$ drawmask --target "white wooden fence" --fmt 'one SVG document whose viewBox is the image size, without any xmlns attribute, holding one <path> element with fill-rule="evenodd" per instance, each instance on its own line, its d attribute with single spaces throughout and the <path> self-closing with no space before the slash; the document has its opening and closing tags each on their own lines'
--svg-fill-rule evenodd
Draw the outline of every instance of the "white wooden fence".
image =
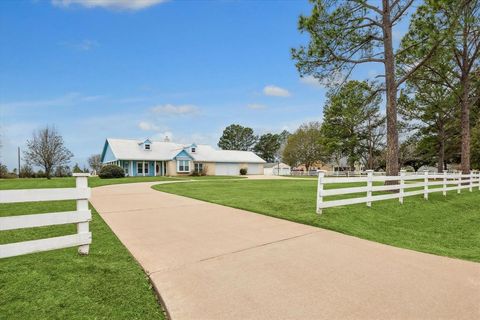
<svg viewBox="0 0 480 320">
<path fill-rule="evenodd" d="M 44 239 L 12 243 L 0 245 L 0 258 L 4 258 L 37 252 L 45 251 L 77 246 L 79 254 L 88 254 L 92 236 L 89 230 L 89 222 L 91 219 L 91 212 L 88 208 L 88 202 L 91 192 L 88 186 L 88 173 L 73 174 L 76 178 L 76 188 L 24 189 L 26 190 L 4 190 L 0 191 L 0 203 L 8 203 L 42 201 L 76 200 L 76 211 L 23 215 L 0 217 L 0 231 L 37 227 L 49 226 L 67 224 L 73 223 L 77 225 L 77 233 L 75 234 Z"/>
<path fill-rule="evenodd" d="M 480 191 L 480 172 L 472 172 L 469 174 L 453 173 L 431 174 L 427 171 L 423 174 L 413 175 L 406 175 L 406 172 L 402 170 L 399 176 L 375 176 L 372 170 L 367 170 L 367 177 L 335 177 L 329 178 L 325 177 L 325 171 L 318 171 L 318 177 L 317 200 L 317 213 L 321 214 L 324 208 L 334 207 L 355 204 L 366 203 L 369 208 L 373 201 L 377 201 L 398 198 L 400 203 L 403 204 L 404 197 L 423 194 L 424 198 L 428 199 L 429 193 L 438 192 L 442 192 L 445 197 L 448 191 L 456 190 L 458 194 L 463 189 L 468 189 L 471 193 L 475 187 Z M 342 183 L 365 183 L 365 186 L 330 189 L 324 189 L 324 184 L 340 184 Z M 324 197 L 331 196 L 352 194 L 365 193 L 365 196 L 338 200 L 325 201 Z M 384 182 L 387 181 L 396 181 L 390 185 L 373 186 L 373 182 Z M 372 195 L 373 192 L 394 191 L 398 192 L 376 195 Z M 412 190 L 410 189 L 422 187 L 422 190 Z M 430 188 L 434 186 L 440 186 L 442 187 Z"/>
</svg>

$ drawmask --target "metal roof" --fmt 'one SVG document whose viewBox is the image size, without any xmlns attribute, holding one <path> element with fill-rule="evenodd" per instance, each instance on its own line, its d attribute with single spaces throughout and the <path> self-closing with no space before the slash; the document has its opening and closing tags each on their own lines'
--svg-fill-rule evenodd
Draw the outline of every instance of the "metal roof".
<svg viewBox="0 0 480 320">
<path fill-rule="evenodd" d="M 251 163 L 264 163 L 266 162 L 253 152 L 249 151 L 223 150 L 218 150 L 209 145 L 179 144 L 171 142 L 157 141 L 151 140 L 150 150 L 145 150 L 142 143 L 146 140 L 118 139 L 107 138 L 107 142 L 116 158 L 123 160 L 155 160 L 159 161 L 172 160 L 181 152 L 185 150 L 195 161 L 210 162 Z M 194 146 L 196 152 L 192 152 L 191 147 Z"/>
</svg>

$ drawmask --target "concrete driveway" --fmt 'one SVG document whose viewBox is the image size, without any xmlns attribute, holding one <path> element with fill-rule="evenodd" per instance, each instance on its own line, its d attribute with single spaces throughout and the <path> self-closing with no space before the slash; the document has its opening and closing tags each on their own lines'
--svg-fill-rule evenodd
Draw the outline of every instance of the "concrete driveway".
<svg viewBox="0 0 480 320">
<path fill-rule="evenodd" d="M 91 202 L 119 238 L 148 273 L 159 293 L 172 319 L 413 319 L 480 319 L 480 264 L 421 253 L 380 244 L 325 230 L 235 209 L 156 191 L 150 187 L 159 182 L 116 185 L 94 188 Z"/>
</svg>

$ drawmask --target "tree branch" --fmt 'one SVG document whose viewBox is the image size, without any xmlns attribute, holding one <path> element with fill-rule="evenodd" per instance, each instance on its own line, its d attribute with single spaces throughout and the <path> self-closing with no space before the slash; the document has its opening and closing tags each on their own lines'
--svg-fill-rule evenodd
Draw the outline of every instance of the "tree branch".
<svg viewBox="0 0 480 320">
<path fill-rule="evenodd" d="M 435 52 L 439 45 L 439 43 L 437 43 L 423 59 L 419 62 L 411 69 L 401 78 L 397 81 L 396 86 L 397 88 L 404 82 L 422 66 L 433 56 Z"/>
<path fill-rule="evenodd" d="M 400 10 L 395 16 L 392 20 L 391 22 L 392 26 L 398 19 L 402 17 L 402 16 L 409 7 L 413 4 L 414 0 L 409 0 L 405 5 L 404 7 L 400 9 Z"/>
<path fill-rule="evenodd" d="M 371 10 L 372 10 L 381 15 L 383 15 L 383 13 L 378 7 L 368 4 L 366 1 L 364 2 L 360 0 L 353 0 L 353 2 L 357 3 L 362 6 Z"/>
</svg>

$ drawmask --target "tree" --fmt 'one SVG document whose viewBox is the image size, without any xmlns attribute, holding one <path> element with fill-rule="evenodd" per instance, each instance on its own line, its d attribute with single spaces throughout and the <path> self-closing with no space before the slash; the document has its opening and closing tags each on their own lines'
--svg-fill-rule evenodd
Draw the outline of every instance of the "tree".
<svg viewBox="0 0 480 320">
<path fill-rule="evenodd" d="M 431 50 L 425 51 L 423 57 L 416 62 L 411 69 L 400 77 L 396 76 L 396 58 L 400 51 L 394 52 L 392 35 L 394 26 L 406 15 L 415 0 L 382 0 L 381 8 L 369 3 L 365 0 L 348 0 L 344 1 L 326 0 L 310 0 L 313 4 L 311 16 L 301 16 L 299 20 L 299 28 L 301 32 L 308 32 L 310 36 L 310 41 L 308 45 L 292 50 L 292 55 L 296 62 L 297 68 L 302 76 L 310 75 L 322 81 L 327 80 L 336 85 L 339 75 L 347 79 L 357 65 L 368 63 L 379 63 L 383 65 L 385 74 L 379 76 L 384 78 L 384 85 L 378 89 L 386 92 L 387 147 L 386 164 L 386 175 L 397 175 L 399 167 L 397 114 L 397 90 L 411 75 L 433 55 L 441 40 L 435 35 L 421 41 L 432 43 Z"/>
<path fill-rule="evenodd" d="M 479 170 L 480 168 L 480 117 L 477 121 L 476 125 L 472 128 L 472 141 L 471 148 L 472 146 L 471 160 L 471 164 L 473 169 Z"/>
<path fill-rule="evenodd" d="M 281 137 L 277 134 L 268 133 L 261 136 L 256 144 L 254 148 L 254 152 L 263 159 L 268 162 L 275 162 L 275 157 L 281 145 L 280 138 Z"/>
<path fill-rule="evenodd" d="M 380 96 L 372 93 L 376 90 L 369 83 L 357 81 L 349 81 L 337 91 L 333 89 L 327 93 L 328 100 L 324 110 L 324 121 L 322 127 L 322 132 L 327 153 L 338 158 L 339 155 L 347 157 L 348 164 L 353 171 L 356 162 L 366 159 L 367 168 L 374 168 L 375 157 L 378 153 L 378 148 L 383 138 L 381 129 L 385 119 L 380 114 L 379 108 L 380 100 Z"/>
<path fill-rule="evenodd" d="M 70 176 L 73 174 L 68 166 L 57 166 L 55 169 L 55 174 L 54 172 L 55 177 L 65 177 Z"/>
<path fill-rule="evenodd" d="M 429 164 L 425 161 L 425 157 L 418 151 L 422 151 L 422 149 L 419 145 L 418 136 L 413 136 L 403 142 L 400 146 L 400 162 L 402 166 L 409 166 L 413 168 L 415 172 L 424 165 Z M 424 153 L 426 151 L 423 149 Z"/>
<path fill-rule="evenodd" d="M 91 169 L 95 171 L 97 174 L 99 173 L 102 166 L 103 165 L 101 161 L 101 155 L 99 154 L 93 154 L 95 155 L 91 155 L 88 159 L 88 163 Z"/>
<path fill-rule="evenodd" d="M 253 129 L 236 124 L 232 124 L 224 129 L 223 133 L 218 143 L 219 147 L 224 150 L 233 150 L 250 151 L 258 140 L 258 136 L 254 135 Z"/>
<path fill-rule="evenodd" d="M 406 91 L 401 94 L 399 101 L 399 108 L 400 112 L 404 118 L 411 123 L 410 128 L 412 131 L 417 130 L 424 139 L 428 139 L 432 144 L 432 148 L 427 148 L 433 150 L 432 156 L 437 159 L 437 168 L 439 172 L 447 169 L 447 150 L 453 148 L 451 143 L 455 140 L 454 137 L 458 134 L 456 117 L 458 105 L 455 98 L 450 91 L 438 85 L 431 82 L 431 78 L 426 77 L 427 81 L 419 77 L 412 78 L 408 83 Z M 418 75 L 421 75 L 421 70 Z"/>
<path fill-rule="evenodd" d="M 324 160 L 323 153 L 321 129 L 321 124 L 318 122 L 310 122 L 300 126 L 295 132 L 289 136 L 283 155 L 283 158 L 286 163 L 292 166 L 296 166 L 301 164 L 305 165 L 307 172 L 314 163 Z"/>
<path fill-rule="evenodd" d="M 78 163 L 75 163 L 75 164 L 72 169 L 72 172 L 75 173 L 83 173 L 83 170 L 79 167 Z"/>
<path fill-rule="evenodd" d="M 283 153 L 287 144 L 288 139 L 291 135 L 290 131 L 284 130 L 279 134 L 279 138 L 280 146 L 275 156 L 276 158 L 276 160 L 281 161 L 282 159 Z"/>
<path fill-rule="evenodd" d="M 423 78 L 430 82 L 438 84 L 455 95 L 460 110 L 461 144 L 461 167 L 464 174 L 470 172 L 471 134 L 470 114 L 472 106 L 478 98 L 474 93 L 475 70 L 480 66 L 480 0 L 464 0 L 434 1 L 430 0 L 418 8 L 417 12 L 413 15 L 409 31 L 402 41 L 402 47 L 410 50 L 404 50 L 403 62 L 404 69 L 409 70 L 410 66 L 426 51 L 431 49 L 432 43 L 417 41 L 426 37 L 438 35 L 445 39 L 436 58 L 421 66 L 422 72 L 425 76 Z M 444 57 L 443 67 L 437 60 Z M 412 43 L 417 43 L 413 47 Z"/>
<path fill-rule="evenodd" d="M 43 167 L 45 176 L 50 180 L 52 171 L 58 166 L 65 165 L 74 156 L 64 145 L 63 138 L 54 127 L 47 126 L 34 132 L 31 140 L 27 140 L 27 150 L 23 153 L 28 164 Z"/>
<path fill-rule="evenodd" d="M 32 167 L 28 164 L 24 164 L 21 168 L 19 177 L 22 178 L 33 178 L 35 175 L 35 173 Z"/>
<path fill-rule="evenodd" d="M 0 161 L 0 178 L 5 178 L 9 176 L 7 175 L 9 175 L 7 166 L 3 164 Z"/>
</svg>

